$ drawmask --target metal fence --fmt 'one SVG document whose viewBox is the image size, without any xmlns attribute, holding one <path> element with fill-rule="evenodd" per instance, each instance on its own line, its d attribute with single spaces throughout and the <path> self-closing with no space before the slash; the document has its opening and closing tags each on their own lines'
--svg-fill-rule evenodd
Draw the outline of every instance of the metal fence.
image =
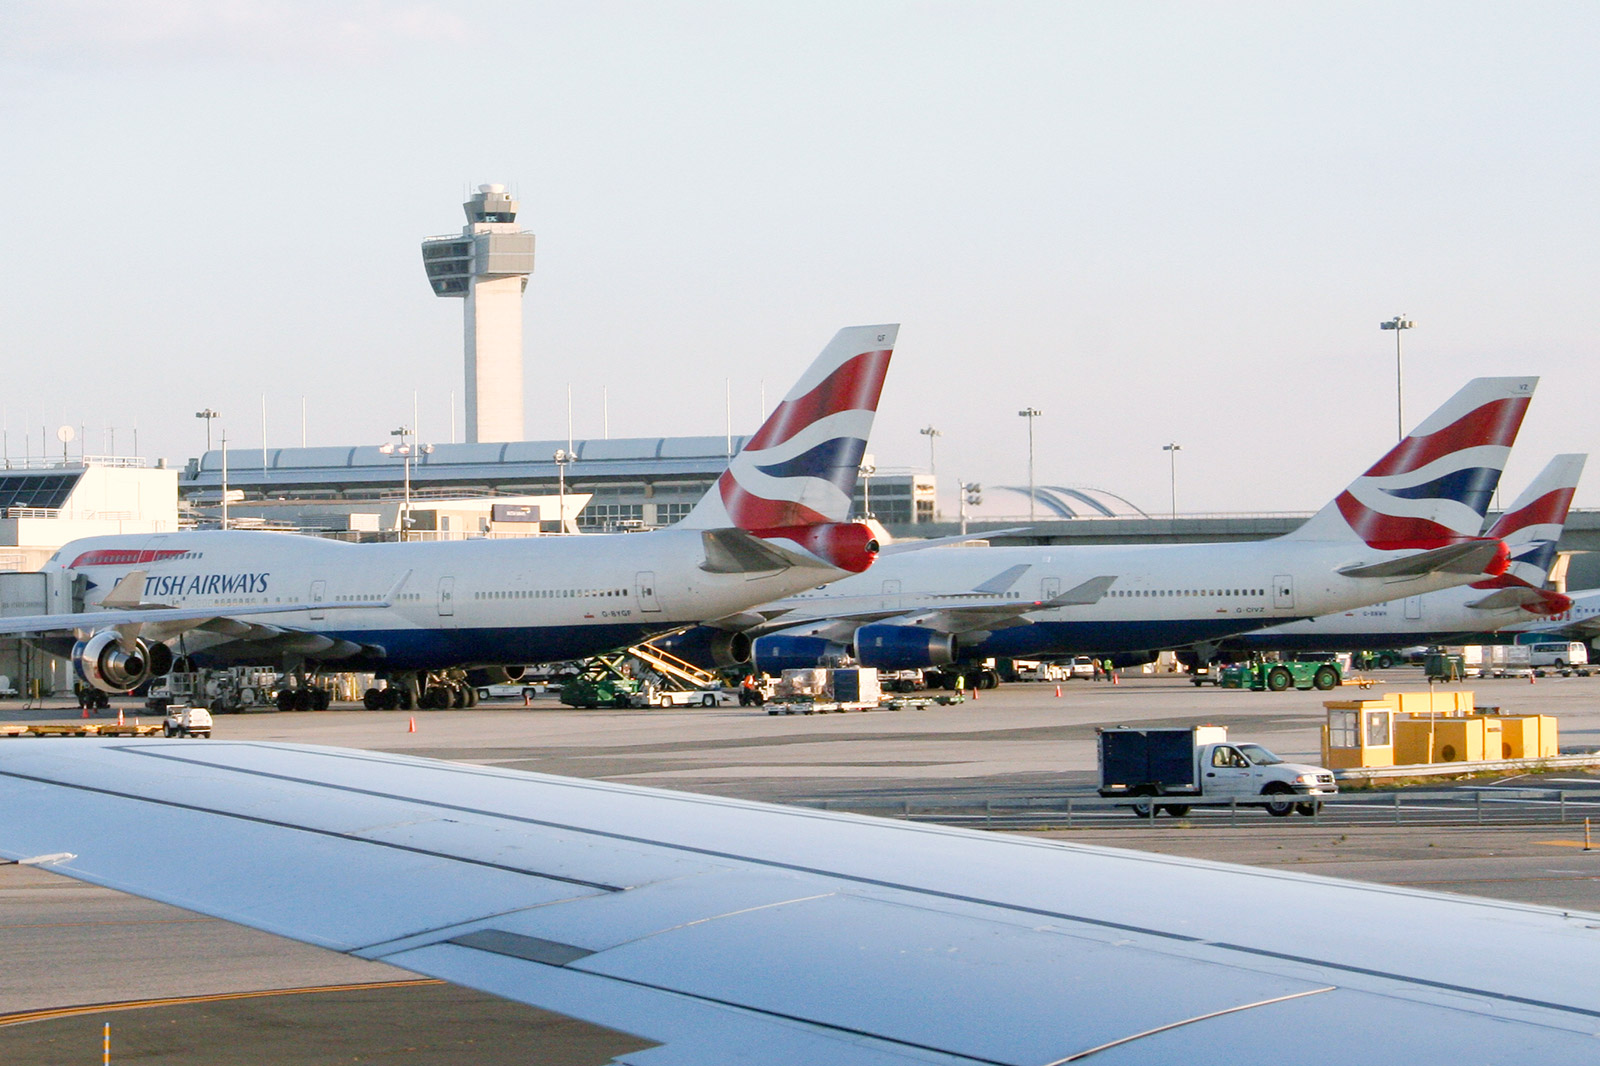
<svg viewBox="0 0 1600 1066">
<path fill-rule="evenodd" d="M 1274 819 L 1251 799 L 1237 799 L 1221 805 L 1193 806 L 1178 818 L 1164 810 L 1156 820 L 1134 817 L 1130 799 L 1087 795 L 1012 797 L 974 802 L 954 802 L 931 796 L 908 799 L 850 799 L 798 801 L 799 805 L 922 822 L 980 828 L 1107 828 L 1164 825 L 1196 827 L 1237 827 Z M 1600 789 L 1493 788 L 1478 789 L 1416 790 L 1347 794 L 1321 801 L 1309 816 L 1291 815 L 1293 821 L 1310 826 L 1499 826 L 1581 824 L 1592 817 L 1600 830 Z M 1179 806 L 1185 801 L 1175 797 L 1164 802 Z"/>
</svg>

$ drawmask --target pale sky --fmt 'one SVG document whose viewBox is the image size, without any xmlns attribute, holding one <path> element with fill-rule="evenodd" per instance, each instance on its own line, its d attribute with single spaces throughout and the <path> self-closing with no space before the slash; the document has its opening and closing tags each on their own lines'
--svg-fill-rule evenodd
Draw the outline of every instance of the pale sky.
<svg viewBox="0 0 1600 1066">
<path fill-rule="evenodd" d="M 1507 500 L 1556 452 L 1586 450 L 1597 440 L 1600 145 L 1600 6 L 1590 3 L 595 3 L 326 3 L 280 0 L 0 0 L 0 351 L 7 450 L 16 457 L 64 422 L 85 427 L 90 452 L 132 449 L 179 465 L 204 447 L 203 406 L 219 410 L 235 447 L 260 448 L 263 394 L 269 446 L 298 445 L 305 396 L 311 444 L 380 444 L 420 398 L 422 436 L 443 442 L 462 399 L 461 302 L 433 297 L 420 267 L 419 238 L 460 230 L 462 199 L 479 182 L 507 182 L 538 241 L 538 266 L 525 299 L 529 437 L 564 437 L 566 384 L 573 385 L 577 436 L 599 436 L 605 385 L 613 437 L 723 433 L 725 379 L 732 383 L 735 432 L 754 429 L 762 383 L 770 406 L 840 325 L 901 321 L 900 340 L 871 447 L 880 467 L 926 466 L 931 422 L 940 476 L 1013 484 L 1026 480 L 1025 406 L 1036 407 L 1038 482 L 1106 487 L 1157 513 L 1168 506 L 1168 441 L 1179 442 L 1179 511 L 1311 510 L 1323 504 L 1394 442 L 1395 340 L 1378 322 L 1405 312 L 1406 420 L 1413 425 L 1472 375 L 1536 373 L 1544 377 L 1505 481 Z M 1600 507 L 1600 462 L 1577 503 Z"/>
</svg>

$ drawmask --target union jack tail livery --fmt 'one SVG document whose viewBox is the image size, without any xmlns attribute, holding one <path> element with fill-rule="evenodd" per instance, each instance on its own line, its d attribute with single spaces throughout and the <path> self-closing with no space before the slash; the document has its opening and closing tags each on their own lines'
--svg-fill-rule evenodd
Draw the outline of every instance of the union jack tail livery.
<svg viewBox="0 0 1600 1066">
<path fill-rule="evenodd" d="M 1583 454 L 1565 454 L 1554 457 L 1537 477 L 1490 528 L 1485 535 L 1503 540 L 1510 550 L 1510 561 L 1506 574 L 1473 584 L 1473 588 L 1515 590 L 1525 610 L 1542 616 L 1560 613 L 1571 608 L 1571 600 L 1563 594 L 1544 588 L 1556 556 L 1556 547 L 1587 457 Z"/>
<path fill-rule="evenodd" d="M 860 467 L 897 334 L 897 324 L 842 328 L 734 459 L 715 485 L 679 525 L 693 530 L 737 529 L 765 540 L 785 542 L 783 547 L 850 569 L 865 569 L 877 549 L 866 526 L 846 524 Z"/>
<path fill-rule="evenodd" d="M 1357 540 L 1377 551 L 1428 551 L 1479 539 L 1484 517 L 1538 380 L 1533 377 L 1474 378 L 1372 467 L 1290 537 L 1298 539 Z"/>
</svg>

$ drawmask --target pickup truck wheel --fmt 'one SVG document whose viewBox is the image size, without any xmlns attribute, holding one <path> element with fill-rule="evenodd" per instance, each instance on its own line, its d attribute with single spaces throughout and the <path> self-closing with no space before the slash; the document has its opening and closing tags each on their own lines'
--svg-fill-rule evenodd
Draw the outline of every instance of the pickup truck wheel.
<svg viewBox="0 0 1600 1066">
<path fill-rule="evenodd" d="M 1131 794 L 1136 798 L 1131 807 L 1134 817 L 1145 819 L 1150 819 L 1154 817 L 1156 808 L 1152 798 L 1155 794 L 1154 790 L 1149 788 L 1139 788 Z"/>
<path fill-rule="evenodd" d="M 1287 668 L 1279 666 L 1269 670 L 1266 676 L 1266 686 L 1269 691 L 1278 692 L 1284 691 L 1289 688 L 1292 683 L 1292 676 Z"/>
<path fill-rule="evenodd" d="M 1303 802 L 1295 804 L 1295 812 L 1303 816 L 1311 817 L 1316 815 L 1322 807 L 1322 803 L 1314 801 L 1309 802 Z"/>
<path fill-rule="evenodd" d="M 1277 817 L 1286 817 L 1292 813 L 1295 805 L 1291 798 L 1293 794 L 1291 789 L 1280 782 L 1275 782 L 1266 786 L 1262 793 L 1267 797 L 1266 809 L 1270 815 Z"/>
<path fill-rule="evenodd" d="M 1324 666 L 1317 669 L 1314 675 L 1313 682 L 1315 689 L 1323 691 L 1328 691 L 1338 686 L 1339 680 L 1338 674 L 1335 668 L 1331 666 Z"/>
<path fill-rule="evenodd" d="M 1162 808 L 1169 817 L 1179 818 L 1186 816 L 1191 809 L 1190 805 L 1184 804 L 1173 804 L 1171 805 L 1164 805 Z"/>
</svg>

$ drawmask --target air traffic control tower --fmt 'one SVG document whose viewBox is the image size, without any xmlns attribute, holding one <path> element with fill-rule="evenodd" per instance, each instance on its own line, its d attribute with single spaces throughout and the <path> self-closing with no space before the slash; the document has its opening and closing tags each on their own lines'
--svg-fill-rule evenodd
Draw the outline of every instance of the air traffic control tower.
<svg viewBox="0 0 1600 1066">
<path fill-rule="evenodd" d="M 522 296 L 534 266 L 534 235 L 516 227 L 518 204 L 501 184 L 486 184 L 462 206 L 468 220 L 460 236 L 425 237 L 421 247 L 426 273 L 436 296 L 464 298 L 466 442 L 473 443 L 523 440 L 523 385 Z"/>
</svg>

